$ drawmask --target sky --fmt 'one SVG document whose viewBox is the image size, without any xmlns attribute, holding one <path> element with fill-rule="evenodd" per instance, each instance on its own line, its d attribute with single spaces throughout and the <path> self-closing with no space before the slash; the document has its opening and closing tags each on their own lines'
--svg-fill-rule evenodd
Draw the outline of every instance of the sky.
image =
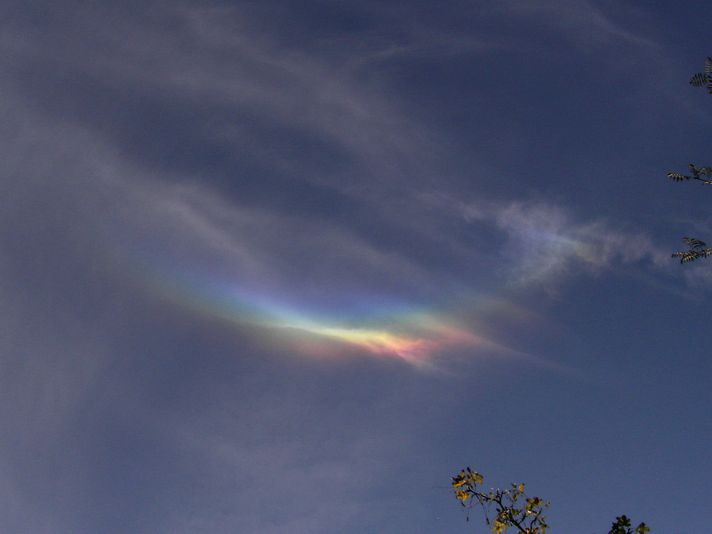
<svg viewBox="0 0 712 534">
<path fill-rule="evenodd" d="M 156 533 L 465 533 L 487 531 L 477 510 L 469 522 L 451 493 L 450 477 L 468 465 L 484 474 L 487 488 L 526 481 L 528 491 L 552 502 L 548 515 L 552 533 L 603 533 L 620 513 L 651 525 L 654 533 L 698 533 L 709 529 L 707 516 L 712 432 L 709 349 L 705 346 L 712 289 L 712 264 L 681 265 L 670 257 L 683 236 L 712 237 L 712 188 L 667 180 L 666 172 L 712 163 L 709 143 L 712 96 L 687 84 L 709 53 L 710 3 L 571 0 L 373 1 L 181 1 L 103 2 L 6 0 L 0 8 L 0 140 L 4 146 L 0 174 L 0 532 L 33 534 Z"/>
</svg>

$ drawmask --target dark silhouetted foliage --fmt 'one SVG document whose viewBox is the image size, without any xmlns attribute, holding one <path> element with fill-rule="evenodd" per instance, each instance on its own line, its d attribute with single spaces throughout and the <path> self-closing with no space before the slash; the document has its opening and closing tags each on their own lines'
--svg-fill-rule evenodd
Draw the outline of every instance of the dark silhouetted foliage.
<svg viewBox="0 0 712 534">
<path fill-rule="evenodd" d="M 712 255 L 712 248 L 707 247 L 706 243 L 698 239 L 689 237 L 683 237 L 682 239 L 688 246 L 688 250 L 679 252 L 674 252 L 671 257 L 680 258 L 680 263 L 687 263 L 700 258 L 705 258 Z"/>
<path fill-rule="evenodd" d="M 550 503 L 538 497 L 528 497 L 525 492 L 525 483 L 513 484 L 507 489 L 491 489 L 485 492 L 483 475 L 467 467 L 452 478 L 451 485 L 457 500 L 469 510 L 467 518 L 469 522 L 469 511 L 476 506 L 480 506 L 484 512 L 486 524 L 490 526 L 493 533 L 498 534 L 505 534 L 510 528 L 521 534 L 546 534 L 549 526 L 543 514 Z M 608 534 L 646 534 L 651 530 L 644 522 L 633 528 L 630 519 L 623 515 L 616 518 Z M 493 518 L 489 518 L 492 511 Z"/>
<path fill-rule="evenodd" d="M 624 515 L 617 517 L 608 534 L 643 534 L 650 532 L 650 528 L 644 523 L 641 523 L 633 529 L 631 524 L 631 520 L 627 516 Z"/>
<path fill-rule="evenodd" d="M 705 61 L 704 70 L 703 72 L 699 72 L 694 74 L 690 80 L 690 84 L 695 87 L 706 87 L 709 93 L 712 94 L 712 57 L 707 57 Z"/>
<path fill-rule="evenodd" d="M 679 258 L 681 263 L 688 263 L 701 258 L 706 258 L 712 255 L 712 248 L 707 247 L 705 242 L 695 238 L 688 237 L 684 237 L 683 240 L 688 246 L 687 250 L 672 253 L 672 258 Z M 688 166 L 689 170 L 688 174 L 676 172 L 668 172 L 667 177 L 676 182 L 681 182 L 691 180 L 696 180 L 706 185 L 712 185 L 712 167 L 699 167 L 691 163 Z M 709 93 L 712 94 L 712 57 L 707 57 L 705 61 L 704 71 L 694 74 L 690 80 L 690 84 L 695 87 L 706 87 Z"/>
</svg>

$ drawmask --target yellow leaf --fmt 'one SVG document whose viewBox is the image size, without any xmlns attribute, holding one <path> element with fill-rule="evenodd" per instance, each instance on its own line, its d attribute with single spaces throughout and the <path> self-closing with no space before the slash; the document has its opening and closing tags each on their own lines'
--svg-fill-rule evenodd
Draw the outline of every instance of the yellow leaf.
<svg viewBox="0 0 712 534">
<path fill-rule="evenodd" d="M 464 503 L 471 498 L 471 494 L 467 491 L 465 490 L 457 490 L 456 493 L 456 498 L 463 503 Z"/>
<path fill-rule="evenodd" d="M 507 531 L 507 524 L 498 520 L 495 520 L 494 524 L 493 529 L 492 529 L 495 534 L 501 534 Z"/>
</svg>

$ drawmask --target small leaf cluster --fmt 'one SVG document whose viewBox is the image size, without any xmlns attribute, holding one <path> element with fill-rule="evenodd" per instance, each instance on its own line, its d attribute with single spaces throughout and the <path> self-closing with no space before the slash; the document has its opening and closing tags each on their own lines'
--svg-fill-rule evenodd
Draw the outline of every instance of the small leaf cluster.
<svg viewBox="0 0 712 534">
<path fill-rule="evenodd" d="M 707 57 L 705 61 L 704 71 L 702 72 L 695 73 L 690 80 L 690 85 L 697 87 L 706 87 L 709 93 L 712 94 L 712 57 Z"/>
<path fill-rule="evenodd" d="M 468 467 L 453 478 L 451 484 L 456 498 L 464 507 L 471 508 L 478 505 L 484 510 L 486 522 L 495 534 L 505 534 L 511 527 L 521 534 L 546 534 L 549 527 L 542 512 L 550 505 L 538 497 L 527 497 L 524 484 L 512 484 L 509 489 L 493 489 L 485 492 L 483 487 L 484 476 Z M 492 507 L 496 516 L 490 521 L 490 511 Z"/>
<path fill-rule="evenodd" d="M 699 167 L 692 163 L 691 162 L 688 166 L 690 174 L 684 174 L 676 172 L 668 172 L 667 175 L 671 180 L 678 182 L 684 181 L 692 179 L 700 181 L 704 184 L 708 185 L 712 185 L 712 167 L 704 166 L 706 167 Z"/>
<path fill-rule="evenodd" d="M 631 520 L 627 516 L 624 515 L 617 517 L 608 534 L 645 534 L 650 532 L 650 528 L 644 523 L 641 523 L 633 529 L 632 527 Z"/>
<path fill-rule="evenodd" d="M 688 237 L 682 237 L 682 241 L 688 245 L 688 250 L 676 252 L 672 253 L 672 257 L 679 258 L 682 264 L 694 261 L 701 258 L 706 258 L 712 255 L 712 247 L 707 247 L 706 243 L 696 238 Z"/>
</svg>

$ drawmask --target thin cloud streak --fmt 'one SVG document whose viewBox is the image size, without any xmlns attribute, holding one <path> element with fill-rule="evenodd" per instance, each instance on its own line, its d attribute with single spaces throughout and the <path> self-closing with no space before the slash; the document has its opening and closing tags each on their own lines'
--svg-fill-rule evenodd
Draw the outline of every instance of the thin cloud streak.
<svg viewBox="0 0 712 534">
<path fill-rule="evenodd" d="M 660 49 L 659 45 L 650 39 L 615 22 L 594 2 L 589 0 L 505 0 L 497 3 L 500 9 L 510 15 L 515 15 L 535 19 L 542 23 L 559 29 L 572 41 L 582 46 L 596 45 L 600 46 L 613 45 L 622 42 L 639 47 L 650 49 Z"/>
</svg>

